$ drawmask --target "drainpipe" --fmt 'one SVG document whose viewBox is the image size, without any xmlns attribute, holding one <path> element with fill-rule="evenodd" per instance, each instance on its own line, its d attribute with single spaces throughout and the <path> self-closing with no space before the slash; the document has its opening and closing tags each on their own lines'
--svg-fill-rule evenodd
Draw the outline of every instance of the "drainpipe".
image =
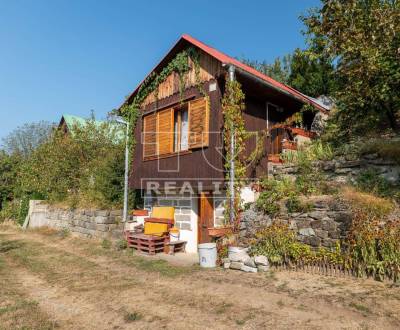
<svg viewBox="0 0 400 330">
<path fill-rule="evenodd" d="M 230 194 L 230 222 L 232 226 L 234 224 L 235 216 L 234 208 L 235 200 L 235 191 L 234 186 L 235 174 L 234 170 L 235 170 L 234 156 L 235 148 L 235 140 L 233 123 L 232 122 L 231 130 L 231 134 L 230 149 L 231 153 L 230 166 L 230 180 L 229 184 Z M 228 69 L 229 77 L 229 81 L 232 81 L 231 82 L 235 80 L 235 67 L 231 64 Z"/>
</svg>

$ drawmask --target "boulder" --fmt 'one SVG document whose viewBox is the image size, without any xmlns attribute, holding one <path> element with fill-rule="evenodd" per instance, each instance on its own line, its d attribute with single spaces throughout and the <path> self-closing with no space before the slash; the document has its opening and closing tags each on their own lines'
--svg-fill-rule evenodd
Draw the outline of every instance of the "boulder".
<svg viewBox="0 0 400 330">
<path fill-rule="evenodd" d="M 230 269 L 241 270 L 244 265 L 242 262 L 231 262 L 230 265 Z"/>
<path fill-rule="evenodd" d="M 262 265 L 258 265 L 257 268 L 259 272 L 267 272 L 271 269 L 270 268 L 269 266 Z"/>
<path fill-rule="evenodd" d="M 258 269 L 256 268 L 245 265 L 244 264 L 241 268 L 242 271 L 246 272 L 250 272 L 257 273 Z"/>
<path fill-rule="evenodd" d="M 250 267 L 255 268 L 257 267 L 255 262 L 254 257 L 251 257 L 244 262 L 245 265 Z"/>
<path fill-rule="evenodd" d="M 241 252 L 237 253 L 233 253 L 229 255 L 229 260 L 232 262 L 241 262 L 243 263 L 250 259 L 250 256 L 245 252 Z"/>
<path fill-rule="evenodd" d="M 310 228 L 303 228 L 299 230 L 299 234 L 303 236 L 315 236 L 315 232 L 314 229 Z"/>
<path fill-rule="evenodd" d="M 224 262 L 223 266 L 225 270 L 226 269 L 229 269 L 231 265 L 231 263 L 229 262 Z"/>
<path fill-rule="evenodd" d="M 254 257 L 254 261 L 257 266 L 269 266 L 269 262 L 267 257 L 262 255 L 259 255 Z"/>
<path fill-rule="evenodd" d="M 325 216 L 326 218 L 326 212 L 320 211 L 313 211 L 309 213 L 308 212 L 308 216 L 316 220 L 322 220 Z"/>
</svg>

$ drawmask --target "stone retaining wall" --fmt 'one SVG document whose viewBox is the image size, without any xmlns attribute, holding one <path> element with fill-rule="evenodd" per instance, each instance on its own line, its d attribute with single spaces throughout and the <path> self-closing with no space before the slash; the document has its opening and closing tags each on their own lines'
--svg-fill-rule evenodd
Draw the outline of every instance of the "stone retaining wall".
<svg viewBox="0 0 400 330">
<path fill-rule="evenodd" d="M 57 229 L 67 229 L 74 233 L 84 237 L 91 237 L 103 239 L 122 239 L 123 235 L 122 210 L 95 210 L 91 209 L 83 210 L 66 210 L 50 206 L 40 201 L 30 201 L 29 220 L 29 227 L 32 228 L 46 226 Z"/>
<path fill-rule="evenodd" d="M 317 161 L 312 164 L 325 175 L 327 179 L 339 183 L 344 184 L 349 182 L 353 182 L 359 173 L 368 169 L 372 169 L 376 170 L 378 174 L 393 184 L 400 184 L 400 167 L 392 161 L 383 159 L 376 154 L 364 155 L 363 158 L 356 160 L 339 159 L 330 161 Z M 294 176 L 298 173 L 298 169 L 295 165 L 277 164 L 270 164 L 269 175 L 276 178 L 283 175 L 290 176 Z"/>
<path fill-rule="evenodd" d="M 347 207 L 339 201 L 335 200 L 330 196 L 318 196 L 306 201 L 312 205 L 312 209 L 308 212 L 304 213 L 289 213 L 282 202 L 281 211 L 274 219 L 256 210 L 254 205 L 242 213 L 240 227 L 240 237 L 243 243 L 247 243 L 249 239 L 253 238 L 256 231 L 265 226 L 271 225 L 275 221 L 282 221 L 288 224 L 290 228 L 296 232 L 299 241 L 314 247 L 321 246 L 330 247 L 334 247 L 338 240 L 345 237 L 351 223 L 351 214 Z"/>
</svg>

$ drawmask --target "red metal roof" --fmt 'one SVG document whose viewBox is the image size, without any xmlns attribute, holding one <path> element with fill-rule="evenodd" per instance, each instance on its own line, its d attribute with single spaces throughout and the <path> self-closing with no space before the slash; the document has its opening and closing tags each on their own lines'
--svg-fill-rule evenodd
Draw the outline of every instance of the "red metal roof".
<svg viewBox="0 0 400 330">
<path fill-rule="evenodd" d="M 289 86 L 279 82 L 247 65 L 207 45 L 187 34 L 181 35 L 181 37 L 168 53 L 167 56 L 171 53 L 178 44 L 184 40 L 202 50 L 206 53 L 220 61 L 222 63 L 227 64 L 231 64 L 252 75 L 266 82 L 270 85 L 280 90 L 289 94 L 305 103 L 311 104 L 316 108 L 320 110 L 325 112 L 327 110 L 319 104 L 315 102 L 312 98 L 305 95 L 293 88 Z M 137 92 L 140 86 L 144 80 L 136 87 L 133 93 L 129 96 L 128 100 Z M 164 58 L 149 74 L 155 70 L 163 62 Z"/>
</svg>

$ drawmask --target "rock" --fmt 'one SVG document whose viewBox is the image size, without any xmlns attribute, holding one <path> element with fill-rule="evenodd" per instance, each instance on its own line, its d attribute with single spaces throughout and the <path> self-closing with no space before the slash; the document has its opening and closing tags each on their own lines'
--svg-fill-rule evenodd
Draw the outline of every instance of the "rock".
<svg viewBox="0 0 400 330">
<path fill-rule="evenodd" d="M 328 232 L 320 229 L 316 229 L 315 232 L 316 236 L 322 238 L 322 239 L 327 238 L 328 238 Z"/>
<path fill-rule="evenodd" d="M 341 223 L 350 223 L 351 221 L 351 212 L 332 212 L 332 214 L 331 215 L 334 220 Z"/>
<path fill-rule="evenodd" d="M 308 216 L 316 220 L 322 220 L 325 216 L 326 218 L 326 212 L 320 211 L 313 211 L 309 213 L 308 212 Z"/>
<path fill-rule="evenodd" d="M 369 154 L 363 155 L 363 158 L 369 160 L 373 160 L 378 158 L 380 156 L 376 153 L 372 153 L 374 154 Z"/>
<path fill-rule="evenodd" d="M 230 269 L 241 270 L 244 265 L 242 262 L 231 262 L 230 265 Z"/>
<path fill-rule="evenodd" d="M 316 229 L 320 229 L 322 225 L 322 221 L 320 220 L 315 220 L 311 222 L 311 226 L 314 230 Z"/>
<path fill-rule="evenodd" d="M 346 174 L 351 172 L 353 170 L 350 168 L 337 168 L 335 171 L 336 174 Z"/>
<path fill-rule="evenodd" d="M 109 230 L 109 226 L 106 224 L 97 224 L 96 228 L 98 231 L 105 232 Z"/>
<path fill-rule="evenodd" d="M 343 162 L 338 162 L 337 165 L 338 168 L 346 168 L 357 167 L 361 165 L 361 161 L 357 160 L 351 160 Z"/>
<path fill-rule="evenodd" d="M 245 265 L 250 267 L 255 268 L 257 267 L 255 262 L 254 257 L 250 257 L 249 259 L 244 262 Z"/>
<path fill-rule="evenodd" d="M 230 262 L 229 258 L 223 258 L 222 261 L 222 263 L 226 263 Z"/>
<path fill-rule="evenodd" d="M 316 236 L 309 236 L 308 241 L 310 245 L 316 247 L 321 245 L 321 238 L 320 238 Z"/>
<path fill-rule="evenodd" d="M 231 263 L 229 262 L 224 262 L 223 266 L 225 270 L 226 269 L 229 269 L 231 265 Z"/>
<path fill-rule="evenodd" d="M 259 272 L 267 272 L 271 269 L 270 268 L 269 266 L 262 265 L 258 265 L 257 268 Z"/>
<path fill-rule="evenodd" d="M 269 262 L 267 257 L 262 255 L 259 255 L 254 257 L 254 261 L 257 266 L 268 266 L 269 268 Z"/>
<path fill-rule="evenodd" d="M 257 271 L 257 268 L 246 266 L 248 265 L 243 265 L 241 268 L 242 271 L 246 272 L 250 272 L 257 273 L 258 269 Z"/>
<path fill-rule="evenodd" d="M 241 262 L 243 263 L 247 261 L 251 257 L 245 252 L 242 252 L 238 253 L 231 253 L 229 257 L 230 261 L 233 262 Z"/>
<path fill-rule="evenodd" d="M 335 162 L 333 161 L 327 161 L 322 163 L 322 169 L 325 171 L 333 171 L 335 168 Z"/>
<path fill-rule="evenodd" d="M 299 234 L 303 236 L 313 236 L 315 235 L 315 231 L 311 228 L 303 228 L 299 230 Z"/>
<path fill-rule="evenodd" d="M 111 216 L 122 216 L 123 212 L 122 210 L 111 210 L 110 213 Z"/>
<path fill-rule="evenodd" d="M 110 211 L 108 210 L 97 210 L 95 213 L 96 216 L 108 216 L 110 213 Z"/>
</svg>

